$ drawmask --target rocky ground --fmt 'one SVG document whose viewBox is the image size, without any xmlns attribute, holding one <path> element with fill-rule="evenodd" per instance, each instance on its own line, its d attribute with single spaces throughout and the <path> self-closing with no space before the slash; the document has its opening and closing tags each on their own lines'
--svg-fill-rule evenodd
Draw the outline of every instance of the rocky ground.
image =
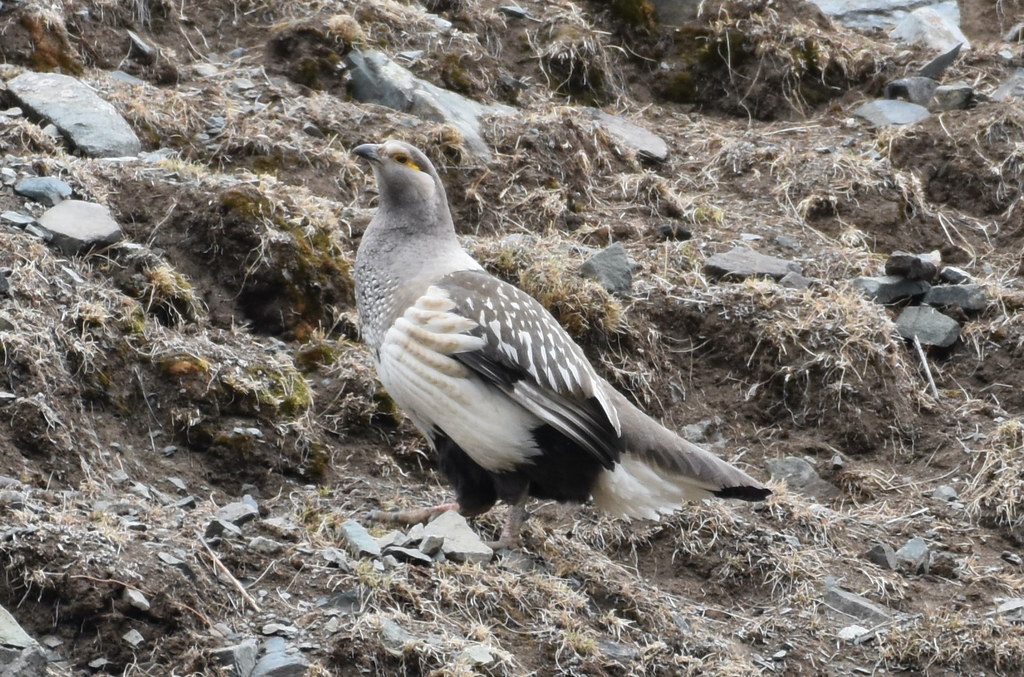
<svg viewBox="0 0 1024 677">
<path fill-rule="evenodd" d="M 674 26 L 659 22 L 654 2 L 400 0 L 275 1 L 0 2 L 0 544 L 0 674 L 147 675 L 683 675 L 1019 674 L 1024 660 L 1024 113 L 1020 1 L 963 2 L 961 27 L 970 44 L 938 67 L 928 65 L 952 46 L 941 34 L 911 45 L 876 27 L 851 27 L 798 0 L 705 2 Z M 660 523 L 624 523 L 584 508 L 533 504 L 522 550 L 489 556 L 475 537 L 495 537 L 503 512 L 395 532 L 363 519 L 368 509 L 430 505 L 448 496 L 425 445 L 381 390 L 358 338 L 349 268 L 374 204 L 372 177 L 348 155 L 353 145 L 393 137 L 416 142 L 440 167 L 465 244 L 490 270 L 537 295 L 582 344 L 603 375 L 676 429 L 770 483 L 776 494 L 762 504 L 701 502 Z M 902 126 L 865 120 L 863 105 L 920 121 Z M 56 71 L 79 84 L 74 101 L 47 90 Z"/>
</svg>

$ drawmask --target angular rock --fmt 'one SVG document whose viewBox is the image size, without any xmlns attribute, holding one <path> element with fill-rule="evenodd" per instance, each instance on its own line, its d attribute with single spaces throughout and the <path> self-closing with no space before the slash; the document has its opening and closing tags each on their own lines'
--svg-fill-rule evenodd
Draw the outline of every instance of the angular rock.
<svg viewBox="0 0 1024 677">
<path fill-rule="evenodd" d="M 382 645 L 386 652 L 394 656 L 399 657 L 403 656 L 405 652 L 406 646 L 417 641 L 415 637 L 390 618 L 385 617 L 380 619 L 380 632 Z"/>
<path fill-rule="evenodd" d="M 824 604 L 832 611 L 874 625 L 887 622 L 892 616 L 892 611 L 883 606 L 876 604 L 861 596 L 834 586 L 829 586 L 826 592 Z"/>
<path fill-rule="evenodd" d="M 444 539 L 441 551 L 447 559 L 459 562 L 489 562 L 493 557 L 493 550 L 483 542 L 467 523 L 465 518 L 456 511 L 452 510 L 442 513 L 425 527 L 425 538 L 429 536 L 440 536 Z"/>
<path fill-rule="evenodd" d="M 895 552 L 892 547 L 884 543 L 876 543 L 873 547 L 866 551 L 862 556 L 866 559 L 885 569 L 891 570 L 895 570 L 897 566 L 897 562 Z"/>
<path fill-rule="evenodd" d="M 358 101 L 377 104 L 429 120 L 448 123 L 458 128 L 463 136 L 468 150 L 479 159 L 490 160 L 491 152 L 481 135 L 481 117 L 496 114 L 511 114 L 515 110 L 505 105 L 485 105 L 415 77 L 412 73 L 380 52 L 353 50 L 346 58 L 352 76 L 351 85 L 352 97 Z"/>
<path fill-rule="evenodd" d="M 375 538 L 360 524 L 352 520 L 348 520 L 340 526 L 341 537 L 350 553 L 359 558 L 381 556 L 381 549 Z"/>
<path fill-rule="evenodd" d="M 772 479 L 785 481 L 788 488 L 792 491 L 806 496 L 827 499 L 833 498 L 840 495 L 839 489 L 821 478 L 812 465 L 802 458 L 792 456 L 779 459 L 769 459 L 764 463 Z"/>
<path fill-rule="evenodd" d="M 280 553 L 287 549 L 286 544 L 261 536 L 256 536 L 248 539 L 247 547 L 254 552 L 265 555 L 275 555 Z"/>
<path fill-rule="evenodd" d="M 268 640 L 264 646 L 265 653 L 260 659 L 251 673 L 251 677 L 301 677 L 306 674 L 309 668 L 308 664 L 302 654 L 296 651 L 288 652 L 285 642 L 277 637 L 278 641 Z"/>
<path fill-rule="evenodd" d="M 890 37 L 900 40 L 908 44 L 916 45 L 936 51 L 948 51 L 960 44 L 962 49 L 970 49 L 970 43 L 957 24 L 946 16 L 931 7 L 921 7 L 914 10 L 904 17 L 889 33 Z"/>
<path fill-rule="evenodd" d="M 887 29 L 893 26 L 909 11 L 921 5 L 921 0 L 810 0 L 826 14 L 843 25 L 851 28 L 866 29 L 880 28 Z M 929 4 L 958 25 L 960 16 L 957 0 L 939 0 Z"/>
<path fill-rule="evenodd" d="M 627 664 L 633 661 L 639 656 L 640 652 L 636 647 L 626 645 L 606 640 L 599 639 L 596 643 L 599 653 L 608 658 L 624 664 Z"/>
<path fill-rule="evenodd" d="M 39 646 L 36 640 L 26 633 L 12 615 L 2 606 L 0 606 L 0 646 L 13 647 L 13 648 L 22 649 Z"/>
<path fill-rule="evenodd" d="M 854 624 L 845 627 L 839 630 L 837 637 L 842 640 L 848 642 L 854 642 L 862 636 L 869 632 L 869 630 L 859 625 Z"/>
<path fill-rule="evenodd" d="M 918 339 L 921 344 L 942 347 L 950 347 L 960 336 L 960 326 L 956 321 L 933 308 L 928 306 L 912 306 L 906 308 L 901 312 L 896 321 L 896 327 L 899 334 L 904 338 L 909 340 Z"/>
<path fill-rule="evenodd" d="M 0 674 L 4 677 L 45 677 L 52 674 L 58 674 L 47 669 L 48 659 L 40 647 L 36 646 L 24 648 L 10 648 L 0 645 Z"/>
<path fill-rule="evenodd" d="M 137 629 L 131 629 L 122 636 L 125 641 L 134 647 L 137 647 L 142 644 L 145 640 L 142 634 Z"/>
<path fill-rule="evenodd" d="M 780 286 L 798 290 L 805 290 L 811 287 L 811 280 L 796 272 L 789 272 L 779 280 Z"/>
<path fill-rule="evenodd" d="M 883 90 L 884 98 L 892 100 L 899 99 L 922 106 L 928 106 L 938 86 L 938 82 L 930 77 L 912 76 L 893 80 L 886 84 Z"/>
<path fill-rule="evenodd" d="M 204 537 L 206 540 L 228 536 L 241 536 L 241 529 L 232 523 L 219 519 L 213 519 L 208 524 L 204 533 Z"/>
<path fill-rule="evenodd" d="M 72 188 L 62 180 L 52 177 L 28 177 L 17 182 L 14 187 L 15 192 L 43 205 L 52 207 L 72 196 Z"/>
<path fill-rule="evenodd" d="M 1024 598 L 1011 598 L 1003 601 L 994 612 L 991 612 L 987 615 L 992 616 L 1000 615 L 1004 617 L 1012 622 L 1020 622 L 1024 621 Z"/>
<path fill-rule="evenodd" d="M 150 603 L 144 594 L 138 590 L 130 588 L 125 588 L 123 592 L 123 600 L 135 608 L 144 612 L 149 611 L 151 607 Z"/>
<path fill-rule="evenodd" d="M 233 524 L 239 527 L 255 519 L 260 515 L 257 507 L 245 502 L 233 502 L 219 508 L 214 514 L 216 518 Z"/>
<path fill-rule="evenodd" d="M 94 203 L 76 200 L 65 200 L 45 212 L 39 219 L 39 226 L 50 236 L 50 243 L 65 255 L 73 256 L 84 252 L 94 247 L 109 245 L 122 239 L 122 231 L 107 207 Z"/>
<path fill-rule="evenodd" d="M 898 550 L 896 552 L 896 558 L 898 567 L 911 574 L 928 573 L 931 555 L 930 550 L 924 540 L 920 538 L 912 538 Z"/>
<path fill-rule="evenodd" d="M 10 211 L 5 211 L 0 214 L 0 223 L 5 223 L 21 227 L 36 223 L 36 219 L 29 215 L 18 212 Z"/>
<path fill-rule="evenodd" d="M 708 258 L 704 265 L 704 271 L 711 275 L 732 280 L 739 280 L 751 277 L 768 277 L 778 280 L 793 272 L 802 274 L 802 268 L 796 263 L 776 257 L 765 255 L 743 246 L 737 246 L 728 252 L 714 255 Z"/>
<path fill-rule="evenodd" d="M 621 243 L 617 242 L 589 257 L 581 266 L 580 273 L 584 276 L 595 280 L 610 293 L 617 294 L 624 294 L 629 292 L 632 286 L 632 264 L 625 249 Z"/>
<path fill-rule="evenodd" d="M 444 543 L 444 537 L 436 534 L 423 535 L 418 549 L 425 554 L 432 557 L 440 551 Z"/>
<path fill-rule="evenodd" d="M 1011 98 L 1024 98 L 1024 68 L 1018 68 L 1011 77 L 994 91 L 991 96 L 995 101 L 1004 101 Z"/>
<path fill-rule="evenodd" d="M 955 285 L 969 283 L 973 279 L 969 273 L 960 268 L 952 266 L 944 266 L 939 274 L 939 279 L 944 282 Z"/>
<path fill-rule="evenodd" d="M 881 304 L 888 304 L 896 301 L 926 294 L 932 285 L 922 280 L 911 281 L 900 277 L 890 276 L 882 277 L 858 277 L 852 283 L 853 287 L 864 293 L 873 300 Z"/>
<path fill-rule="evenodd" d="M 433 559 L 418 549 L 395 546 L 390 546 L 384 549 L 384 554 L 393 556 L 399 562 L 428 566 L 433 565 Z"/>
<path fill-rule="evenodd" d="M 865 103 L 852 110 L 853 114 L 866 120 L 875 127 L 881 127 L 913 124 L 929 118 L 931 113 L 923 106 L 905 101 L 882 99 Z"/>
<path fill-rule="evenodd" d="M 897 251 L 892 253 L 886 262 L 884 270 L 886 276 L 898 276 L 908 280 L 921 280 L 930 281 L 934 279 L 938 271 L 938 267 L 941 263 L 941 257 L 938 252 L 922 255 L 916 255 L 901 251 Z"/>
<path fill-rule="evenodd" d="M 609 114 L 597 108 L 586 107 L 581 110 L 594 121 L 595 125 L 607 134 L 615 143 L 635 152 L 642 159 L 655 162 L 664 162 L 668 156 L 668 145 L 662 138 L 642 127 L 620 116 Z"/>
<path fill-rule="evenodd" d="M 947 69 L 956 59 L 960 52 L 963 45 L 959 43 L 947 52 L 936 57 L 922 68 L 918 74 L 919 76 L 929 78 L 936 80 L 940 80 Z M 952 19 L 955 24 L 959 23 L 959 19 Z"/>
<path fill-rule="evenodd" d="M 981 311 L 987 306 L 987 296 L 983 287 L 976 284 L 958 284 L 956 285 L 945 285 L 933 287 L 924 297 L 923 303 L 937 307 L 954 307 L 969 311 Z"/>
<path fill-rule="evenodd" d="M 967 109 L 973 104 L 975 99 L 974 88 L 968 83 L 959 82 L 937 87 L 933 95 L 929 109 L 935 111 L 941 111 Z"/>
<path fill-rule="evenodd" d="M 257 643 L 255 639 L 248 639 L 236 645 L 221 648 L 213 651 L 212 656 L 220 665 L 233 671 L 234 677 L 250 677 L 257 663 Z"/>
<path fill-rule="evenodd" d="M 115 157 L 137 155 L 141 150 L 141 143 L 133 130 L 111 104 L 102 99 L 90 88 L 73 77 L 54 73 L 26 72 L 8 82 L 8 90 L 23 107 L 36 117 L 48 120 L 80 151 L 90 157 Z"/>
</svg>

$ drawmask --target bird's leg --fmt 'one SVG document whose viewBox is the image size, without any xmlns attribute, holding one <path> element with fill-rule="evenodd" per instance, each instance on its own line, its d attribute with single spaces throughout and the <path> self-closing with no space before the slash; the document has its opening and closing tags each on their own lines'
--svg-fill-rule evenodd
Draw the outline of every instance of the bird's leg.
<svg viewBox="0 0 1024 677">
<path fill-rule="evenodd" d="M 527 515 L 525 507 L 528 497 L 528 490 L 524 489 L 520 497 L 510 505 L 498 540 L 485 543 L 495 551 L 502 549 L 515 549 L 520 545 L 521 529 Z"/>
<path fill-rule="evenodd" d="M 451 510 L 460 511 L 459 503 L 448 503 L 424 508 L 403 510 L 373 510 L 368 513 L 367 518 L 372 521 L 406 525 L 412 525 L 420 523 L 425 523 L 442 513 Z"/>
</svg>

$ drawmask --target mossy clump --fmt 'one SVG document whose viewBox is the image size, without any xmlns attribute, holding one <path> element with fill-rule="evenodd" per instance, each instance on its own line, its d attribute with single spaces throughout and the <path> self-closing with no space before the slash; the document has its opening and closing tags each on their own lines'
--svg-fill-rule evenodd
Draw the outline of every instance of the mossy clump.
<svg viewBox="0 0 1024 677">
<path fill-rule="evenodd" d="M 610 10 L 615 17 L 634 27 L 654 28 L 657 18 L 657 13 L 650 0 L 610 0 Z"/>
<path fill-rule="evenodd" d="M 250 367 L 240 372 L 226 374 L 219 379 L 229 399 L 225 404 L 231 404 L 245 413 L 264 415 L 270 417 L 283 416 L 293 418 L 306 412 L 312 405 L 313 398 L 311 390 L 303 377 L 293 367 L 279 365 Z"/>
</svg>

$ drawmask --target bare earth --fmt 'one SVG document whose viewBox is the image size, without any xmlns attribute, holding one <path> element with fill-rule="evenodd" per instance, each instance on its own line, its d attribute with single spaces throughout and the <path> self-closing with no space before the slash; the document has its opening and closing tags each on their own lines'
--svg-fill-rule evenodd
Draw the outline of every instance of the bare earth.
<svg viewBox="0 0 1024 677">
<path fill-rule="evenodd" d="M 495 0 L 211 2 L 51 2 L 0 5 L 0 110 L 9 107 L 2 83 L 32 68 L 77 74 L 117 107 L 150 150 L 173 149 L 170 158 L 126 163 L 78 158 L 25 117 L 0 117 L 1 166 L 64 178 L 81 198 L 110 205 L 130 244 L 68 259 L 12 225 L 0 229 L 0 269 L 12 287 L 0 308 L 0 411 L 0 602 L 35 639 L 47 637 L 64 661 L 53 674 L 165 675 L 231 674 L 211 653 L 246 638 L 282 633 L 317 675 L 1017 675 L 1024 663 L 1024 624 L 994 612 L 1003 600 L 1024 597 L 1024 202 L 1024 104 L 1018 100 L 939 114 L 914 127 L 875 131 L 849 113 L 892 78 L 914 73 L 934 55 L 840 28 L 797 0 L 708 2 L 700 19 L 676 30 L 646 22 L 643 2 L 523 1 L 529 19 L 502 14 Z M 768 459 L 803 456 L 838 490 L 835 498 L 804 497 L 779 482 L 765 504 L 702 502 L 661 523 L 624 523 L 582 507 L 532 504 L 523 550 L 486 563 L 376 568 L 372 560 L 332 559 L 340 524 L 375 508 L 418 507 L 449 499 L 427 448 L 381 390 L 357 334 L 349 267 L 374 205 L 372 180 L 347 152 L 360 142 L 403 138 L 425 148 L 441 169 L 466 246 L 491 270 L 535 294 L 564 323 L 606 377 L 674 428 L 705 422 L 705 444 L 761 479 Z M 893 250 L 931 251 L 976 277 L 990 298 L 983 312 L 961 316 L 963 336 L 953 348 L 927 354 L 935 397 L 917 354 L 893 329 L 898 309 L 875 305 L 849 285 L 854 276 L 877 274 Z M 418 76 L 482 101 L 516 105 L 520 114 L 484 124 L 494 161 L 474 161 L 453 128 L 349 99 L 343 58 L 352 48 L 424 52 L 407 66 Z M 1021 46 L 998 42 L 1023 13 L 1020 1 L 965 3 L 963 28 L 974 44 L 945 75 L 988 93 L 1022 64 Z M 801 292 L 765 280 L 721 281 L 704 274 L 703 262 L 739 243 L 800 263 L 814 286 Z M 648 165 L 595 128 L 577 105 L 597 105 L 653 130 L 670 144 L 667 162 Z M 636 263 L 632 296 L 617 299 L 577 273 L 586 249 L 621 241 Z M 897 547 L 922 537 L 933 554 L 928 572 L 884 569 L 861 556 L 878 541 Z M 202 537 L 215 509 L 248 493 L 262 514 L 235 536 L 207 545 Z M 835 614 L 824 601 L 830 583 L 889 608 L 892 620 L 876 624 Z M 484 537 L 496 537 L 504 507 L 472 522 Z M 149 61 L 130 49 L 129 28 L 161 52 Z M 0 190 L 0 211 L 25 210 L 24 198 Z M 838 636 L 854 623 L 876 631 L 855 644 Z M 125 600 L 125 589 L 140 590 L 151 604 L 145 612 Z M 690 240 L 664 239 L 664 226 L 692 231 Z M 118 68 L 146 81 L 136 86 L 109 77 Z M 952 503 L 931 495 L 941 484 L 957 490 Z M 491 653 L 486 662 L 465 651 L 479 644 Z"/>
</svg>

